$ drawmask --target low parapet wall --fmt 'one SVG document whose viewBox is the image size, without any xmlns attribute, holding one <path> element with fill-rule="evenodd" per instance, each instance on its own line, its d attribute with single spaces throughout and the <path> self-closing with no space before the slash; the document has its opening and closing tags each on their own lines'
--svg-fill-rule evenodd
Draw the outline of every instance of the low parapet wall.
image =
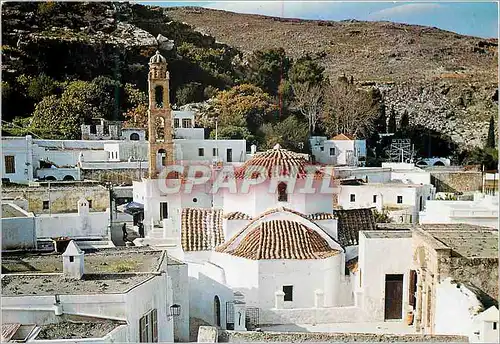
<svg viewBox="0 0 500 344">
<path fill-rule="evenodd" d="M 349 333 L 308 333 L 276 332 L 239 332 L 223 330 L 219 330 L 219 334 L 218 341 L 229 343 L 242 343 L 285 342 L 294 343 L 301 342 L 425 342 L 458 343 L 469 343 L 467 336 L 449 335 L 430 335 L 408 334 L 403 335 L 385 334 Z"/>
</svg>

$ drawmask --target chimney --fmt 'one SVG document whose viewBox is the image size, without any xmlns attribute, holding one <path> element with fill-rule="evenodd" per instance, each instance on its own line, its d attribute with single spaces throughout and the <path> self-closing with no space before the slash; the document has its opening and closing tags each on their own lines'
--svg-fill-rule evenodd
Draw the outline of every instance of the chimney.
<svg viewBox="0 0 500 344">
<path fill-rule="evenodd" d="M 251 152 L 252 155 L 256 153 L 257 147 L 254 143 L 250 148 Z"/>
<path fill-rule="evenodd" d="M 83 197 L 79 199 L 77 207 L 79 216 L 85 216 L 89 214 L 89 205 L 88 201 L 84 198 Z"/>
<path fill-rule="evenodd" d="M 62 256 L 63 258 L 63 271 L 64 277 L 68 278 L 77 279 L 81 279 L 84 274 L 84 253 L 77 245 L 73 240 L 71 240 Z"/>
</svg>

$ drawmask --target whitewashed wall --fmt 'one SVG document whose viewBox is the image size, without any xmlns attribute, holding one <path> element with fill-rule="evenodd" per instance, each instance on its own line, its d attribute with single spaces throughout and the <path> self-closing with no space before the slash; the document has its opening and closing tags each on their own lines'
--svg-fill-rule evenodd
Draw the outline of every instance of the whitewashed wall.
<svg viewBox="0 0 500 344">
<path fill-rule="evenodd" d="M 180 160 L 197 161 L 211 161 L 215 158 L 213 155 L 213 148 L 218 148 L 218 158 L 227 163 L 227 149 L 232 149 L 232 162 L 242 162 L 246 161 L 246 140 L 193 140 L 175 139 L 174 144 L 180 147 L 181 156 L 175 157 Z M 199 156 L 199 148 L 204 148 L 204 156 Z"/>
<path fill-rule="evenodd" d="M 194 318 L 198 318 L 212 325 L 215 325 L 215 313 L 214 302 L 215 296 L 218 296 L 220 303 L 221 327 L 225 330 L 226 326 L 226 302 L 233 301 L 233 290 L 224 284 L 224 273 L 221 269 L 214 265 L 208 264 L 188 262 L 189 269 L 189 273 L 190 317 Z"/>
<path fill-rule="evenodd" d="M 10 181 L 17 182 L 26 182 L 33 179 L 33 148 L 31 136 L 19 138 L 11 137 L 6 137 L 2 138 L 2 143 L 0 167 L 1 178 L 9 178 Z M 15 173 L 6 173 L 5 166 L 5 156 L 14 156 L 15 166 Z"/>
<path fill-rule="evenodd" d="M 105 237 L 107 234 L 107 229 L 109 216 L 109 212 L 92 212 L 86 216 L 80 216 L 76 213 L 68 214 L 63 214 L 43 215 L 36 217 L 34 222 L 36 229 L 37 238 L 49 238 L 61 236 L 68 236 L 73 238 L 86 237 Z"/>
<path fill-rule="evenodd" d="M 2 243 L 2 250 L 31 249 L 36 249 L 35 217 L 20 217 L 18 218 L 2 218 L 1 221 Z"/>
<path fill-rule="evenodd" d="M 307 308 L 285 309 L 261 309 L 259 312 L 259 316 L 260 324 L 264 325 L 265 324 L 273 325 L 280 324 L 328 324 L 350 322 L 348 323 L 359 322 L 362 317 L 359 307 L 351 306 L 348 307 Z"/>
<path fill-rule="evenodd" d="M 364 312 L 367 317 L 365 321 L 384 321 L 385 299 L 385 274 L 403 274 L 403 311 L 402 318 L 405 311 L 405 307 L 409 304 L 408 294 L 409 286 L 409 274 L 412 267 L 412 241 L 411 236 L 406 238 L 386 238 L 382 239 L 368 238 L 364 235 L 364 232 L 360 232 L 359 255 L 359 273 L 361 277 L 361 286 L 357 290 L 362 293 L 362 305 Z"/>
<path fill-rule="evenodd" d="M 493 228 L 498 228 L 498 208 L 494 210 L 494 204 L 490 207 L 482 205 L 478 202 L 472 201 L 451 201 L 433 200 L 427 202 L 425 209 L 419 213 L 421 223 L 427 224 L 440 223 L 465 223 L 473 225 L 487 226 Z"/>
<path fill-rule="evenodd" d="M 435 334 L 442 334 L 463 335 L 468 336 L 473 334 L 473 320 L 475 313 L 481 309 L 481 305 L 474 293 L 463 287 L 459 287 L 448 278 L 442 281 L 436 287 L 436 296 L 435 315 L 434 319 L 435 323 Z"/>
<path fill-rule="evenodd" d="M 309 308 L 314 307 L 314 292 L 318 289 L 323 290 L 325 306 L 330 307 L 338 305 L 341 285 L 341 275 L 344 271 L 342 264 L 343 260 L 341 254 L 329 258 L 313 260 L 262 260 L 258 261 L 259 282 L 259 298 L 258 303 L 260 308 L 265 309 L 269 309 L 274 308 L 275 302 L 275 291 L 283 291 L 283 286 L 289 285 L 293 285 L 293 301 L 285 301 L 284 307 L 289 309 L 294 308 Z"/>
<path fill-rule="evenodd" d="M 173 318 L 174 324 L 174 337 L 175 341 L 188 342 L 189 340 L 189 320 L 190 316 L 189 309 L 189 287 L 188 289 L 189 282 L 188 265 L 180 263 L 178 264 L 169 264 L 167 267 L 168 275 L 172 281 L 173 303 L 181 306 L 180 315 Z"/>
<path fill-rule="evenodd" d="M 391 168 L 371 167 L 334 167 L 335 175 L 341 178 L 355 178 L 364 180 L 368 177 L 368 182 L 375 183 L 385 183 L 391 180 Z"/>
</svg>

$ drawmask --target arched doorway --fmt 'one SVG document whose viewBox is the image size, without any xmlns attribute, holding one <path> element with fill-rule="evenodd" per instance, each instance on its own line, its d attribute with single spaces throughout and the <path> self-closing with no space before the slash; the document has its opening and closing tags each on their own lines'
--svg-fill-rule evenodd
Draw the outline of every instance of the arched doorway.
<svg viewBox="0 0 500 344">
<path fill-rule="evenodd" d="M 439 160 L 435 162 L 434 165 L 435 166 L 445 166 L 445 164 L 441 161 Z"/>
<path fill-rule="evenodd" d="M 139 134 L 135 133 L 132 133 L 130 136 L 130 140 L 137 141 L 139 140 Z"/>
<path fill-rule="evenodd" d="M 214 311 L 215 325 L 219 327 L 221 326 L 221 319 L 220 300 L 218 296 L 216 295 L 214 298 Z"/>
</svg>

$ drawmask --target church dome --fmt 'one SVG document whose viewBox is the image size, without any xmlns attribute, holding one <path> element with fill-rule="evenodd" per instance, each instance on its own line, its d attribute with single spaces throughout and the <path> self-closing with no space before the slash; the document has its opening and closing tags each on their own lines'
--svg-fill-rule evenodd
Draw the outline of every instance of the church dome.
<svg viewBox="0 0 500 344">
<path fill-rule="evenodd" d="M 303 155 L 284 149 L 278 144 L 273 147 L 275 148 L 263 152 L 257 153 L 249 160 L 244 163 L 240 168 L 236 169 L 235 174 L 237 178 L 241 178 L 248 177 L 255 178 L 255 176 L 251 177 L 253 172 L 258 170 L 252 167 L 266 168 L 268 175 L 270 178 L 275 170 L 280 171 L 280 175 L 283 175 L 297 173 L 298 177 L 305 176 L 307 172 L 306 168 L 309 164 L 308 160 Z"/>
<path fill-rule="evenodd" d="M 167 62 L 166 58 L 161 55 L 159 51 L 156 51 L 156 54 L 150 58 L 150 63 L 152 64 L 163 63 L 167 63 Z"/>
<path fill-rule="evenodd" d="M 278 220 L 263 222 L 251 231 L 235 246 L 230 244 L 235 242 L 235 238 L 226 244 L 219 246 L 216 250 L 219 252 L 231 254 L 231 255 L 254 260 L 269 259 L 324 259 L 336 255 L 341 251 L 332 248 L 320 234 L 301 223 L 289 220 Z"/>
</svg>

